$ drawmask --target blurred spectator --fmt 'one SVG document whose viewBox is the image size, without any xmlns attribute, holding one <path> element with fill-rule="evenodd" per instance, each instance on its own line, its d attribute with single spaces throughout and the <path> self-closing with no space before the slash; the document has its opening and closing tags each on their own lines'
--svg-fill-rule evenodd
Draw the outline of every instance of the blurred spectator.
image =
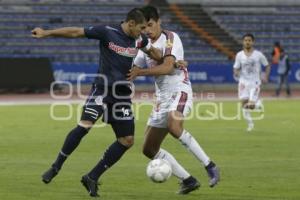
<svg viewBox="0 0 300 200">
<path fill-rule="evenodd" d="M 280 94 L 281 88 L 283 83 L 284 84 L 285 82 L 286 88 L 286 92 L 289 97 L 291 95 L 290 86 L 289 88 L 288 78 L 289 72 L 291 68 L 291 64 L 290 66 L 288 55 L 283 51 L 285 50 L 281 49 L 280 54 L 278 65 L 277 74 L 278 72 L 279 77 L 278 88 L 277 86 L 276 92 L 276 96 L 279 96 Z"/>
<path fill-rule="evenodd" d="M 280 42 L 275 42 L 274 45 L 272 53 L 272 64 L 278 64 L 280 57 L 280 53 L 282 48 L 280 44 Z"/>
</svg>

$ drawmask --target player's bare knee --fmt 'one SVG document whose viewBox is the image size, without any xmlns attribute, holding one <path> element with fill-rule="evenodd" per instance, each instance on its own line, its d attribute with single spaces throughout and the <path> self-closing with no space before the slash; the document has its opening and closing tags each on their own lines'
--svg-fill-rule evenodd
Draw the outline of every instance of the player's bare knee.
<svg viewBox="0 0 300 200">
<path fill-rule="evenodd" d="M 248 104 L 248 109 L 252 109 L 251 110 L 255 109 L 255 105 L 253 104 L 249 105 Z"/>
<path fill-rule="evenodd" d="M 93 123 L 93 122 L 85 120 L 81 120 L 78 124 L 80 126 L 89 130 L 91 127 L 92 129 Z"/>
<path fill-rule="evenodd" d="M 147 146 L 144 146 L 143 149 L 143 154 L 147 157 L 151 159 L 153 159 L 156 154 L 157 154 L 158 150 L 155 149 Z"/>
<path fill-rule="evenodd" d="M 134 142 L 134 136 L 126 136 L 124 137 L 118 138 L 118 141 L 123 145 L 129 148 L 132 146 L 133 146 Z"/>
<path fill-rule="evenodd" d="M 176 138 L 179 138 L 183 130 L 182 124 L 180 123 L 174 123 L 174 121 L 168 121 L 168 129 L 172 136 Z"/>
<path fill-rule="evenodd" d="M 254 102 L 251 101 L 247 103 L 244 107 L 244 108 L 253 110 L 254 108 L 255 110 L 255 102 Z"/>
<path fill-rule="evenodd" d="M 147 157 L 151 159 L 153 159 L 155 155 L 156 155 L 159 150 L 160 146 L 148 144 L 149 145 L 145 144 L 144 143 L 143 150 L 143 154 Z"/>
<path fill-rule="evenodd" d="M 177 138 L 180 137 L 181 134 L 183 130 L 183 117 L 182 113 L 180 113 L 176 111 L 172 112 L 170 112 L 168 116 L 168 122 L 167 124 L 169 132 L 175 137 Z"/>
</svg>

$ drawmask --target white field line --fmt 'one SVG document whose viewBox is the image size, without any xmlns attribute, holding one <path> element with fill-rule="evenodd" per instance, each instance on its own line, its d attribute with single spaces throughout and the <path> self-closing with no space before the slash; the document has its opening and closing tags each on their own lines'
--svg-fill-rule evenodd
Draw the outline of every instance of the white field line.
<svg viewBox="0 0 300 200">
<path fill-rule="evenodd" d="M 22 100 L 18 99 L 14 100 L 0 100 L 0 106 L 4 106 L 31 105 L 50 105 L 54 103 L 57 104 L 61 103 L 62 104 L 68 104 L 66 103 L 75 104 L 82 104 L 86 101 L 83 99 L 74 99 L 66 100 L 50 99 L 52 98 L 46 99 L 40 99 L 36 98 L 34 99 L 30 99 Z M 205 102 L 212 102 L 235 101 L 239 101 L 238 98 L 234 97 L 217 97 L 212 99 L 204 98 L 196 98 L 195 97 L 194 102 L 200 102 L 198 101 Z M 298 97 L 293 97 L 287 98 L 283 97 L 279 98 L 275 97 L 266 97 L 262 98 L 265 102 L 265 100 L 270 101 L 293 100 L 300 100 L 300 96 Z M 134 103 L 149 102 L 154 102 L 154 100 L 150 99 L 144 100 L 146 99 L 140 99 L 134 98 L 133 101 Z"/>
</svg>

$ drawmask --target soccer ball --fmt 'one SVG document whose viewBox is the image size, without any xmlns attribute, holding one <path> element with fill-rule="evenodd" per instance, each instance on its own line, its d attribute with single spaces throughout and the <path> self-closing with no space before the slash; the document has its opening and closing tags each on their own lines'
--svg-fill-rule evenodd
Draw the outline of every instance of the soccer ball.
<svg viewBox="0 0 300 200">
<path fill-rule="evenodd" d="M 156 183 L 160 183 L 164 182 L 169 179 L 172 173 L 172 170 L 170 165 L 168 161 L 161 159 L 155 159 L 151 161 L 150 161 L 147 167 L 146 172 L 147 176 L 154 182 Z"/>
</svg>

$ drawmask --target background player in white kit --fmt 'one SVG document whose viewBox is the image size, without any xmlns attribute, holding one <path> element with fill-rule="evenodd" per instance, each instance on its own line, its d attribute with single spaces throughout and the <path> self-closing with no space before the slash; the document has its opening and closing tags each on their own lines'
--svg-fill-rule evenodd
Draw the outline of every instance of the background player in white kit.
<svg viewBox="0 0 300 200">
<path fill-rule="evenodd" d="M 186 68 L 174 68 L 176 61 L 184 60 L 183 46 L 179 37 L 176 33 L 168 31 L 162 30 L 160 21 L 157 9 L 151 6 L 147 6 L 143 8 L 145 17 L 148 22 L 146 29 L 146 33 L 151 40 L 153 46 L 161 50 L 163 58 L 160 64 L 151 59 L 140 50 L 133 64 L 140 67 L 149 67 L 145 69 L 134 67 L 129 75 L 129 80 L 133 80 L 137 76 L 155 76 L 155 83 L 157 100 L 157 104 L 148 120 L 148 126 L 145 133 L 145 138 L 143 150 L 144 155 L 151 159 L 160 158 L 168 160 L 172 167 L 173 173 L 175 176 L 182 180 L 178 194 L 186 194 L 198 188 L 201 184 L 183 168 L 170 153 L 165 150 L 160 148 L 161 143 L 169 132 L 185 146 L 200 161 L 204 164 L 210 178 L 210 187 L 215 186 L 219 180 L 219 170 L 206 154 L 192 135 L 183 128 L 184 117 L 190 112 L 193 103 L 192 98 L 192 91 L 191 84 L 188 77 L 188 73 Z"/>
<path fill-rule="evenodd" d="M 261 82 L 266 83 L 268 82 L 271 68 L 264 54 L 257 50 L 253 47 L 255 39 L 253 35 L 248 33 L 243 36 L 243 50 L 237 53 L 235 60 L 234 67 L 233 65 L 234 71 L 234 76 L 239 79 L 238 90 L 239 99 L 241 100 L 243 113 L 244 117 L 247 121 L 248 125 L 247 131 L 251 131 L 254 127 L 253 121 L 251 117 L 250 110 L 262 108 L 261 100 L 259 98 L 260 88 Z M 265 66 L 265 73 L 263 77 L 261 75 L 261 66 Z"/>
</svg>

